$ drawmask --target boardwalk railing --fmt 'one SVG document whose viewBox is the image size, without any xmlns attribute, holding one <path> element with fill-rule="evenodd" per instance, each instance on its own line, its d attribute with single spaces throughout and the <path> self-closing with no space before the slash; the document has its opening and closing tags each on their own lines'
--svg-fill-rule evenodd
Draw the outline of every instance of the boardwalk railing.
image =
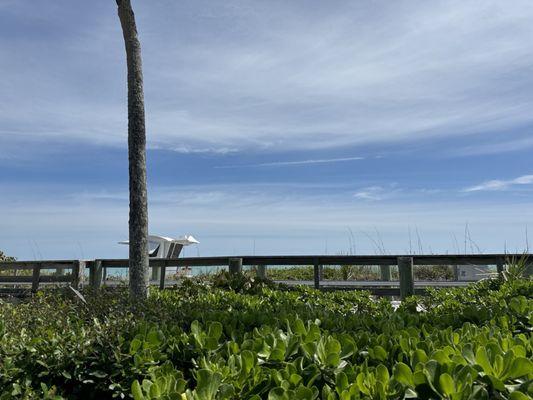
<svg viewBox="0 0 533 400">
<path fill-rule="evenodd" d="M 155 269 L 161 290 L 165 287 L 166 269 L 170 267 L 228 267 L 231 274 L 241 272 L 243 266 L 255 266 L 258 276 L 265 277 L 267 273 L 267 268 L 273 266 L 314 266 L 314 287 L 322 288 L 322 267 L 331 265 L 380 266 L 382 281 L 391 281 L 391 266 L 397 266 L 399 274 L 399 285 L 386 293 L 394 292 L 403 298 L 415 293 L 415 283 L 413 273 L 413 266 L 437 266 L 441 265 L 454 266 L 467 266 L 494 265 L 499 273 L 504 272 L 504 267 L 510 260 L 531 259 L 529 254 L 482 254 L 478 255 L 374 255 L 370 256 L 328 255 L 300 255 L 286 256 L 198 257 L 171 259 L 150 259 L 150 268 Z M 24 261 L 0 262 L 0 284 L 31 284 L 32 291 L 36 291 L 41 283 L 56 284 L 67 283 L 74 287 L 78 287 L 82 284 L 96 288 L 101 285 L 108 269 L 121 268 L 128 268 L 128 259 L 98 259 L 86 261 L 77 260 L 55 261 Z M 42 270 L 55 270 L 52 275 L 43 274 Z M 88 281 L 85 279 L 85 270 L 89 270 Z M 12 271 L 13 275 L 6 275 L 6 271 Z M 31 270 L 31 275 L 21 272 Z M 330 290 L 336 287 L 329 285 Z M 531 273 L 531 265 L 527 271 Z"/>
<path fill-rule="evenodd" d="M 78 287 L 82 282 L 84 273 L 83 269 L 86 262 L 79 260 L 55 260 L 51 261 L 12 261 L 8 262 L 0 261 L 0 285 L 4 284 L 27 285 L 31 284 L 31 288 L 33 292 L 37 291 L 41 283 L 59 284 L 64 283 L 68 283 L 74 287 Z M 43 274 L 48 270 L 55 271 L 51 274 Z"/>
</svg>

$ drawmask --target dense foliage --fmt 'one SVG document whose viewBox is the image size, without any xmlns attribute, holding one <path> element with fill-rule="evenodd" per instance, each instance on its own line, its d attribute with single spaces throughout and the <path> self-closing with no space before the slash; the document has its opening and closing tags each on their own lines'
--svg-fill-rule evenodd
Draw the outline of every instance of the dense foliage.
<svg viewBox="0 0 533 400">
<path fill-rule="evenodd" d="M 16 258 L 11 256 L 6 255 L 5 253 L 0 250 L 0 262 L 3 261 L 16 261 Z M 6 270 L 0 270 L 0 275 L 8 275 L 12 274 L 12 271 Z"/>
<path fill-rule="evenodd" d="M 382 278 L 378 266 L 372 266 L 340 265 L 342 266 L 324 266 L 322 272 L 323 279 L 328 280 L 378 280 Z M 314 280 L 314 275 L 313 266 L 294 266 L 283 268 L 268 268 L 268 277 L 274 280 Z M 414 266 L 414 276 L 416 280 L 451 280 L 454 278 L 452 266 Z M 393 279 L 398 279 L 398 272 L 397 267 L 392 266 L 391 269 Z"/>
<path fill-rule="evenodd" d="M 267 282 L 242 277 L 234 280 L 226 275 L 213 284 L 189 282 L 178 289 L 152 293 L 147 301 L 132 303 L 123 290 L 103 290 L 97 293 L 85 293 L 86 303 L 68 293 L 41 294 L 20 304 L 0 303 L 0 398 L 97 399 L 110 398 L 207 400 L 212 399 L 399 399 L 404 398 L 441 399 L 527 399 L 533 395 L 533 283 L 529 281 L 485 281 L 464 289 L 434 290 L 425 298 L 413 297 L 395 310 L 387 300 L 375 300 L 365 292 L 322 293 L 311 289 L 279 290 Z"/>
<path fill-rule="evenodd" d="M 0 252 L 0 261 L 15 261 L 16 259 L 15 257 L 9 256 L 4 253 L 1 250 Z"/>
</svg>

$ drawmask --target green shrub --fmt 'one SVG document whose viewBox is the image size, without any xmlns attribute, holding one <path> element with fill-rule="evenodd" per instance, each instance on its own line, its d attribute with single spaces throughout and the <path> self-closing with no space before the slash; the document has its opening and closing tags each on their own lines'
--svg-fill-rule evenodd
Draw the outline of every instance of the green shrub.
<svg viewBox="0 0 533 400">
<path fill-rule="evenodd" d="M 413 297 L 396 311 L 387 300 L 375 300 L 366 292 L 322 292 L 305 288 L 280 290 L 270 283 L 221 275 L 216 285 L 191 281 L 174 290 L 154 291 L 145 302 L 130 302 L 127 289 L 108 289 L 84 293 L 86 304 L 62 291 L 42 293 L 20 304 L 0 303 L 0 399 L 20 398 L 29 399 L 94 399 L 111 398 L 205 400 L 210 399 L 390 399 L 410 398 L 433 399 L 523 399 L 533 395 L 533 295 L 533 283 L 529 281 L 484 281 L 466 288 L 434 290 L 425 298 Z M 426 310 L 419 312 L 414 306 L 420 306 Z"/>
</svg>

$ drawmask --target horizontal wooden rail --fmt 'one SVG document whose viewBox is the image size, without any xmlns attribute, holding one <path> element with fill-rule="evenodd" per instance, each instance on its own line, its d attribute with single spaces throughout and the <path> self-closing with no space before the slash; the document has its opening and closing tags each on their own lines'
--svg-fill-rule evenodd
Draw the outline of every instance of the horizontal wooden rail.
<svg viewBox="0 0 533 400">
<path fill-rule="evenodd" d="M 150 259 L 150 267 L 186 266 L 190 267 L 205 266 L 228 266 L 230 258 L 241 258 L 243 265 L 280 265 L 284 266 L 303 265 L 315 265 L 315 261 L 322 265 L 397 265 L 397 257 L 413 257 L 413 265 L 495 265 L 507 262 L 511 258 L 520 259 L 525 254 L 482 254 L 480 255 L 378 255 L 365 256 L 349 255 L 345 256 L 325 255 L 291 255 L 269 256 L 239 256 L 194 257 L 171 259 Z M 128 268 L 128 259 L 101 259 L 102 266 L 108 268 Z"/>
<path fill-rule="evenodd" d="M 69 283 L 72 281 L 72 277 L 69 275 L 55 276 L 39 275 L 39 283 Z M 0 283 L 32 283 L 34 278 L 30 275 L 27 276 L 0 276 Z"/>
<path fill-rule="evenodd" d="M 82 280 L 84 262 L 79 260 L 47 260 L 43 261 L 20 261 L 0 262 L 0 271 L 6 271 L 14 273 L 14 275 L 8 275 L 0 274 L 0 284 L 10 284 L 14 285 L 27 284 L 31 284 L 31 289 L 34 293 L 38 290 L 41 283 L 49 283 L 54 284 L 69 283 L 73 288 L 78 288 Z M 56 274 L 48 275 L 43 275 L 42 271 L 54 270 Z M 18 274 L 19 271 L 31 271 L 31 274 L 23 275 Z M 65 274 L 65 270 L 69 270 L 71 273 Z"/>
<path fill-rule="evenodd" d="M 66 261 L 63 260 L 59 261 L 10 261 L 8 262 L 0 261 L 0 270 L 33 270 L 34 266 L 38 265 L 40 269 L 53 269 L 53 270 L 61 268 L 66 269 L 73 268 L 73 263 L 78 260 L 70 260 Z"/>
<path fill-rule="evenodd" d="M 290 255 L 268 256 L 239 256 L 195 257 L 171 259 L 150 259 L 150 268 L 161 268 L 162 275 L 158 278 L 160 287 L 164 288 L 166 267 L 203 267 L 222 266 L 229 267 L 230 272 L 238 273 L 243 265 L 256 267 L 259 276 L 264 277 L 268 266 L 312 266 L 314 271 L 314 287 L 323 288 L 321 284 L 323 267 L 330 265 L 347 265 L 380 266 L 382 281 L 390 281 L 391 277 L 390 266 L 399 266 L 400 290 L 403 298 L 415 293 L 413 273 L 413 266 L 435 266 L 439 265 L 464 266 L 495 265 L 499 274 L 504 271 L 504 265 L 511 260 L 518 260 L 526 257 L 532 259 L 530 254 L 479 254 L 475 255 L 451 254 L 442 255 Z M 16 275 L 10 276 L 0 275 L 0 283 L 31 283 L 34 291 L 38 289 L 40 283 L 69 283 L 74 287 L 78 287 L 83 281 L 86 267 L 89 271 L 89 284 L 93 287 L 99 287 L 106 274 L 107 268 L 128 268 L 129 259 L 98 259 L 84 261 L 74 260 L 12 261 L 0 262 L 0 271 L 13 271 Z M 22 270 L 32 270 L 32 275 L 18 276 L 16 272 Z M 56 275 L 43 275 L 41 271 L 50 269 L 56 270 Z M 71 274 L 63 275 L 65 270 L 70 270 Z M 527 272 L 531 271 L 530 265 Z"/>
</svg>

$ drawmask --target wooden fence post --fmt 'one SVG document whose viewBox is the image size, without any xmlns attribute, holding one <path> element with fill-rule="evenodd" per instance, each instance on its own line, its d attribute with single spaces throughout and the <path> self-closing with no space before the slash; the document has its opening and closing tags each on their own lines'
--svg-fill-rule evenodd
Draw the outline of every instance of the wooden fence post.
<svg viewBox="0 0 533 400">
<path fill-rule="evenodd" d="M 498 262 L 496 266 L 497 268 L 498 277 L 501 278 L 503 278 L 504 266 L 503 262 L 501 261 L 499 262 Z"/>
<path fill-rule="evenodd" d="M 94 261 L 90 261 L 89 264 L 89 271 L 88 284 L 91 288 L 92 286 L 94 281 L 95 267 L 95 263 Z"/>
<path fill-rule="evenodd" d="M 102 261 L 100 260 L 95 260 L 91 266 L 90 271 L 89 281 L 90 285 L 93 289 L 96 289 L 100 287 L 102 280 Z"/>
<path fill-rule="evenodd" d="M 228 263 L 229 269 L 229 273 L 233 275 L 242 273 L 242 258 L 230 258 Z"/>
<path fill-rule="evenodd" d="M 384 281 L 391 281 L 392 279 L 392 277 L 390 265 L 380 265 L 381 280 Z"/>
<path fill-rule="evenodd" d="M 80 283 L 81 283 L 82 269 L 82 261 L 78 260 L 74 260 L 73 262 L 72 273 L 71 286 L 75 289 L 79 289 Z"/>
<path fill-rule="evenodd" d="M 37 292 L 39 286 L 40 278 L 40 266 L 41 265 L 37 264 L 33 267 L 32 282 L 32 291 L 33 293 Z"/>
<path fill-rule="evenodd" d="M 399 274 L 400 286 L 400 296 L 401 300 L 405 299 L 410 296 L 414 294 L 414 286 L 413 263 L 413 257 L 398 257 L 397 261 L 398 263 Z"/>
<path fill-rule="evenodd" d="M 319 265 L 318 260 L 317 258 L 314 263 L 314 285 L 315 289 L 319 289 L 320 288 L 321 272 L 321 265 Z"/>
<path fill-rule="evenodd" d="M 266 279 L 266 266 L 264 265 L 257 265 L 257 277 L 261 279 Z"/>
<path fill-rule="evenodd" d="M 159 275 L 160 273 L 159 280 L 160 280 L 159 285 L 159 289 L 162 290 L 163 290 L 165 286 L 166 272 L 166 265 L 164 265 L 159 268 Z"/>
</svg>

